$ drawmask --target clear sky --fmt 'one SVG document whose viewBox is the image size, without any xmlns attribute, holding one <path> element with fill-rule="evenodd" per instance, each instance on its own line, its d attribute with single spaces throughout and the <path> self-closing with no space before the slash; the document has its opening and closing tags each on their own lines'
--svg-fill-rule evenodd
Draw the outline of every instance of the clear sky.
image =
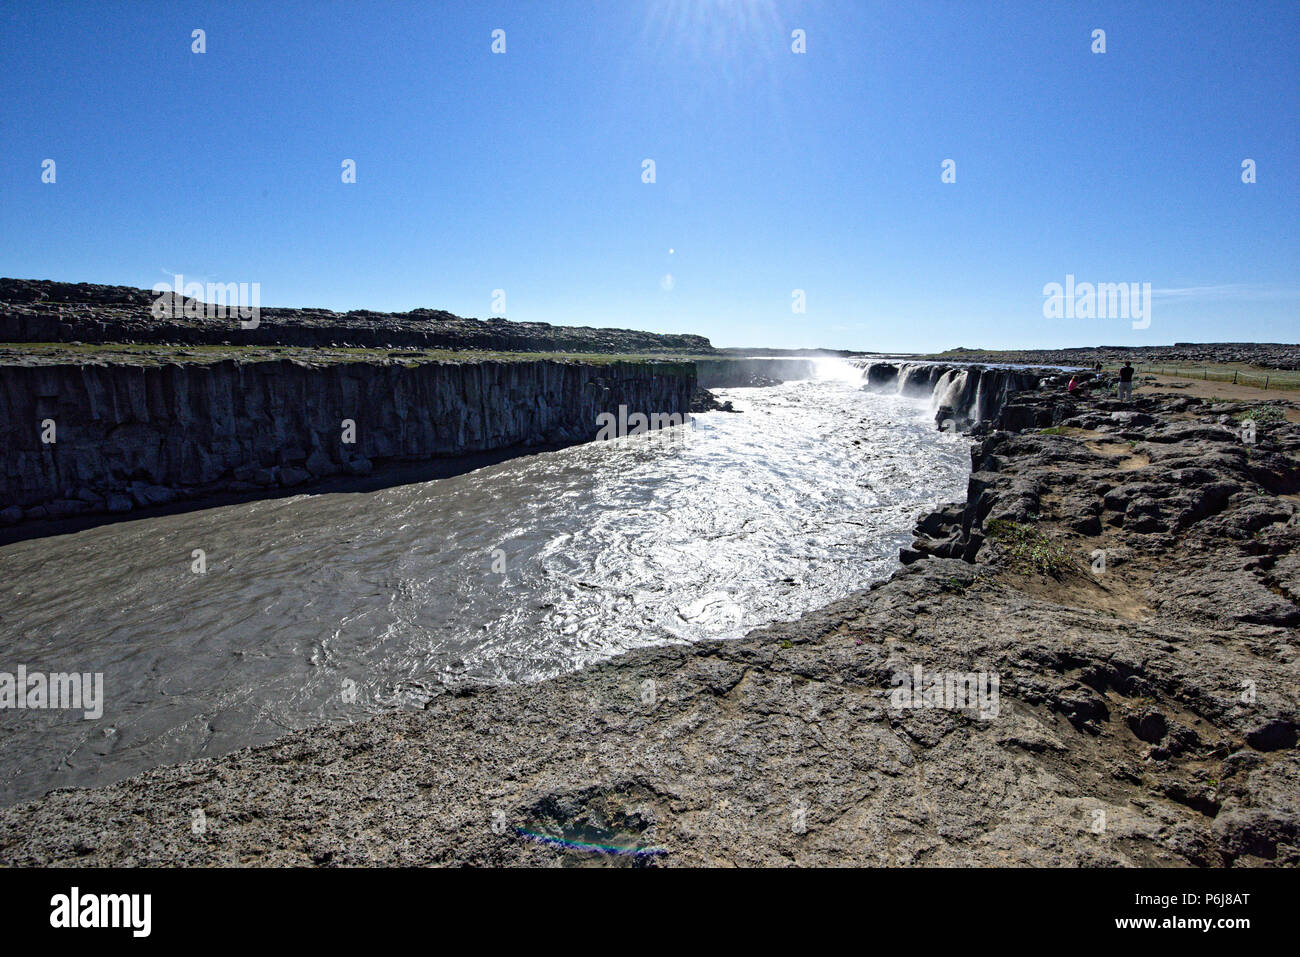
<svg viewBox="0 0 1300 957">
<path fill-rule="evenodd" d="M 151 287 L 180 272 L 187 280 L 260 283 L 261 305 L 400 310 L 423 306 L 488 318 L 498 288 L 510 319 L 702 333 L 721 346 L 814 346 L 885 350 L 1300 339 L 1300 2 L 1022 3 L 716 0 L 516 0 L 512 2 L 4 2 L 0 6 L 0 275 Z M 1044 285 L 1070 275 L 1082 281 L 1151 283 L 1150 327 L 1115 318 L 1044 318 Z M 1242 160 L 1255 160 L 1257 183 L 1242 183 Z M 1106 52 L 1092 53 L 1092 30 L 1105 29 Z M 192 30 L 205 30 L 206 53 L 192 53 Z M 342 183 L 343 160 L 356 160 L 356 183 Z M 806 31 L 806 54 L 792 52 L 793 30 Z M 494 29 L 505 30 L 505 54 L 491 52 Z M 43 160 L 55 159 L 55 183 L 42 183 Z M 955 161 L 956 183 L 940 181 L 945 159 Z M 643 183 L 643 159 L 655 160 L 655 183 Z M 804 290 L 806 313 L 793 312 L 794 290 Z"/>
</svg>

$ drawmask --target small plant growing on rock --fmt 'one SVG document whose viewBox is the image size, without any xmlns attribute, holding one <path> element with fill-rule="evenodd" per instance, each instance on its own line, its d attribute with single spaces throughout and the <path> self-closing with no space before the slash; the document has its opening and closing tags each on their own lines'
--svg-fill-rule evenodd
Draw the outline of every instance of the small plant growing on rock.
<svg viewBox="0 0 1300 957">
<path fill-rule="evenodd" d="M 1034 572 L 1059 579 L 1070 565 L 1063 546 L 1053 542 L 1037 528 L 1029 524 L 1005 520 L 995 519 L 986 524 L 985 529 L 988 539 L 996 544 L 1007 557 L 1012 568 L 1028 572 Z"/>
<path fill-rule="evenodd" d="M 1258 425 L 1263 425 L 1283 422 L 1286 417 L 1280 408 L 1273 406 L 1256 406 L 1245 411 L 1239 417 L 1240 421 L 1252 420 Z"/>
</svg>

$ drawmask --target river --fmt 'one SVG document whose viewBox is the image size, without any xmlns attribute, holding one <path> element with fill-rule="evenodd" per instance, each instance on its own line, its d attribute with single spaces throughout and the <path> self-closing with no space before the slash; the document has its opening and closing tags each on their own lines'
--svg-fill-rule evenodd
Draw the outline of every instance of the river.
<svg viewBox="0 0 1300 957">
<path fill-rule="evenodd" d="M 861 372 L 830 360 L 819 362 L 820 378 L 763 389 L 716 390 L 743 413 L 710 412 L 675 430 L 519 457 L 458 476 L 362 493 L 308 494 L 132 520 L 0 546 L 0 671 L 103 673 L 105 703 L 101 719 L 59 710 L 0 710 L 0 805 L 37 797 L 52 787 L 100 785 L 154 767 L 266 742 L 290 730 L 420 705 L 452 684 L 538 681 L 644 645 L 735 637 L 768 622 L 791 619 L 889 575 L 920 511 L 963 496 L 969 468 L 968 439 L 935 431 L 932 410 L 922 399 L 861 391 Z"/>
</svg>

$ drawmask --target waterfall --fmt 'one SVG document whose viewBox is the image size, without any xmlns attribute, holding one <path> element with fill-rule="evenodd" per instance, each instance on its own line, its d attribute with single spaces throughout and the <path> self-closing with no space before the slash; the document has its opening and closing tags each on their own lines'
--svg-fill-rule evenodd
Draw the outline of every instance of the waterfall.
<svg viewBox="0 0 1300 957">
<path fill-rule="evenodd" d="M 930 406 L 932 411 L 937 411 L 941 407 L 946 406 L 953 409 L 957 409 L 962 395 L 966 387 L 968 376 L 967 371 L 948 370 L 940 378 L 934 389 L 931 399 Z"/>
<path fill-rule="evenodd" d="M 928 395 L 932 394 L 935 380 L 940 372 L 940 367 L 927 363 L 906 363 L 899 369 L 897 390 L 900 394 L 915 396 Z"/>
<path fill-rule="evenodd" d="M 928 398 L 931 411 L 953 421 L 960 429 L 995 417 L 1009 396 L 1016 391 L 1038 388 L 1040 370 L 946 365 L 929 362 L 898 362 L 860 361 L 852 364 L 861 372 L 862 388 L 874 391 L 892 392 L 915 398 Z"/>
</svg>

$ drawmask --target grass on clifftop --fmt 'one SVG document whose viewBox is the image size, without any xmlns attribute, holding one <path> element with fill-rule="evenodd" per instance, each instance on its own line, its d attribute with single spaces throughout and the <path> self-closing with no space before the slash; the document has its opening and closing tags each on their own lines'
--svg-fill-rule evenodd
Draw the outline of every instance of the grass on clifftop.
<svg viewBox="0 0 1300 957">
<path fill-rule="evenodd" d="M 1281 408 L 1274 406 L 1256 406 L 1245 411 L 1238 416 L 1239 421 L 1253 420 L 1259 425 L 1284 422 L 1287 418 Z"/>
<path fill-rule="evenodd" d="M 683 355 L 634 353 L 624 354 L 542 352 L 513 352 L 419 348 L 316 347 L 267 345 L 239 345 L 47 342 L 43 343 L 0 343 L 0 364 L 114 363 L 143 365 L 173 363 L 209 363 L 230 360 L 244 362 L 289 360 L 321 364 L 391 361 L 410 366 L 433 362 L 523 362 L 547 360 L 601 365 L 617 363 L 657 363 L 690 361 L 693 357 Z"/>
<path fill-rule="evenodd" d="M 1030 524 L 995 519 L 985 523 L 985 532 L 989 541 L 996 543 L 1007 557 L 1012 568 L 1019 571 L 1033 572 L 1059 579 L 1070 566 L 1064 547 L 1051 541 L 1037 528 Z"/>
<path fill-rule="evenodd" d="M 1285 370 L 1242 362 L 1183 364 L 1154 362 L 1150 363 L 1135 363 L 1135 369 L 1140 373 L 1163 375 L 1168 377 L 1226 383 L 1257 388 L 1269 391 L 1278 390 L 1287 391 L 1300 389 L 1300 370 Z M 1107 366 L 1108 372 L 1119 367 Z"/>
</svg>

